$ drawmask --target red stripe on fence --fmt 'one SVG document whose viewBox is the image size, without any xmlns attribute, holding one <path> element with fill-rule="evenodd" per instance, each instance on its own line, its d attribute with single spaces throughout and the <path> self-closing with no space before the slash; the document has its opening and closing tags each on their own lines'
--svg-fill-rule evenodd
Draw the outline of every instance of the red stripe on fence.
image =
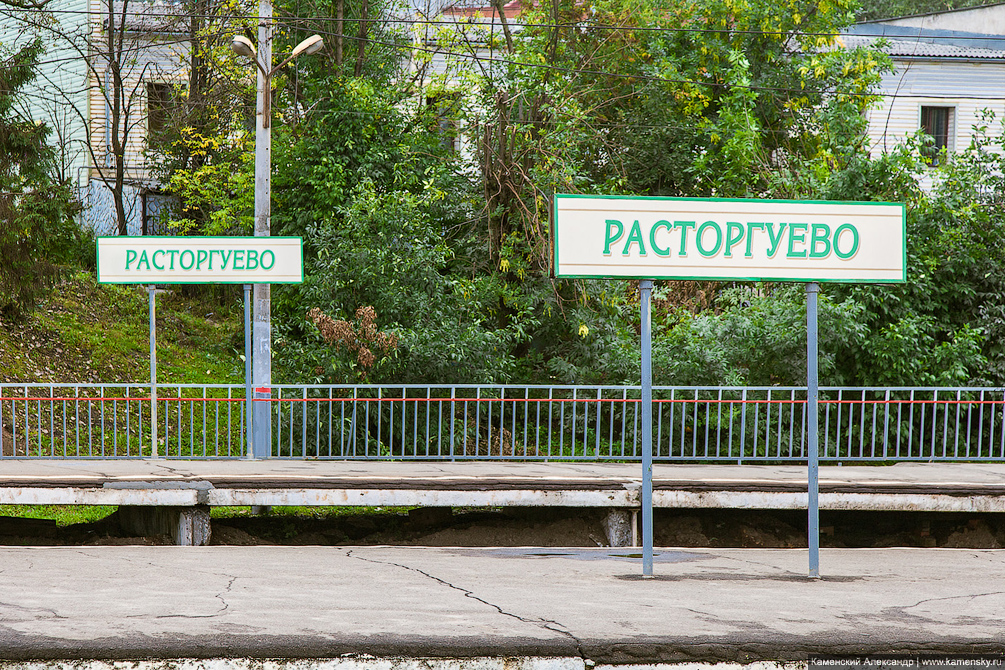
<svg viewBox="0 0 1005 670">
<path fill-rule="evenodd" d="M 334 398 L 252 398 L 251 402 L 379 402 L 416 402 L 431 403 L 435 402 L 498 403 L 641 403 L 641 399 L 625 398 L 608 399 L 586 398 L 429 398 L 374 398 L 356 397 Z M 1005 397 L 1001 400 L 925 399 L 904 400 L 890 399 L 875 400 L 865 399 L 818 400 L 819 404 L 874 405 L 892 404 L 997 405 L 1005 405 Z M 691 399 L 653 399 L 654 404 L 746 404 L 802 405 L 807 403 L 807 399 Z M 84 396 L 62 397 L 0 397 L 0 401 L 27 402 L 69 402 L 74 401 L 107 402 L 117 401 L 130 402 L 151 401 L 150 396 L 122 397 L 96 397 Z M 158 396 L 159 402 L 246 402 L 244 397 L 217 398 Z"/>
</svg>

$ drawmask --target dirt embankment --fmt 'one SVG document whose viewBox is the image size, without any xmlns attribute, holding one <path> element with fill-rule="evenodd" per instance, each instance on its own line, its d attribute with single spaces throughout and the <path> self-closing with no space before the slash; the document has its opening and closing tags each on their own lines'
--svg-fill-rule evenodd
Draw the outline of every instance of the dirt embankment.
<svg viewBox="0 0 1005 670">
<path fill-rule="evenodd" d="M 450 510 L 445 508 L 314 517 L 272 514 L 212 519 L 212 543 L 223 545 L 369 545 L 490 546 L 607 546 L 601 510 L 531 508 L 490 510 Z M 1005 547 L 1005 515 L 941 514 L 861 512 L 822 512 L 821 517 L 821 544 L 825 547 L 948 547 L 988 549 Z M 806 517 L 804 512 L 723 510 L 656 510 L 654 525 L 655 546 L 694 547 L 760 547 L 793 548 L 806 546 Z M 100 522 L 59 527 L 52 521 L 0 517 L 0 545 L 37 545 L 170 544 L 168 536 L 132 537 L 122 532 L 114 514 Z"/>
</svg>

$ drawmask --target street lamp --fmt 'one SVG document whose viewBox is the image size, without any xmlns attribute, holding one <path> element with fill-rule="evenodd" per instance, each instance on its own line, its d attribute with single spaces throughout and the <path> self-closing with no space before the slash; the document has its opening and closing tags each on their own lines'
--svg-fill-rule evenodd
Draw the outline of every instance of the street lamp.
<svg viewBox="0 0 1005 670">
<path fill-rule="evenodd" d="M 258 69 L 258 84 L 255 163 L 255 214 L 254 235 L 266 237 L 270 236 L 271 196 L 271 79 L 276 72 L 299 55 L 316 53 L 324 43 L 320 36 L 314 35 L 304 40 L 295 47 L 289 57 L 277 66 L 272 68 L 272 0 L 260 0 L 258 41 L 260 46 L 258 51 L 249 39 L 241 35 L 234 35 L 231 46 L 235 53 L 252 59 Z M 252 443 L 248 454 L 254 458 L 267 458 L 271 456 L 271 333 L 271 301 L 269 284 L 254 284 L 253 357 L 252 381 L 254 401 L 252 411 Z"/>
<path fill-rule="evenodd" d="M 309 55 L 315 53 L 323 47 L 323 39 L 318 35 L 314 35 L 300 42 L 283 62 L 267 71 L 265 67 L 258 59 L 256 50 L 250 39 L 242 35 L 233 35 L 231 47 L 234 52 L 241 56 L 252 58 L 265 80 L 266 86 L 266 92 L 263 111 L 265 128 L 269 128 L 271 124 L 271 79 L 274 74 L 298 56 L 303 55 Z"/>
</svg>

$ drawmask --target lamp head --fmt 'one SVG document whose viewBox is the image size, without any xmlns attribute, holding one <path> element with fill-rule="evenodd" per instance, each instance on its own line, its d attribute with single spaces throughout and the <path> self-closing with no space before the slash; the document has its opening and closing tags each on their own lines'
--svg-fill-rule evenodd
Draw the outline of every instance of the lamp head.
<svg viewBox="0 0 1005 670">
<path fill-rule="evenodd" d="M 321 36 L 317 35 L 313 35 L 299 43 L 293 50 L 291 54 L 291 59 L 303 54 L 308 55 L 315 53 L 321 49 L 323 45 L 323 40 Z"/>
<path fill-rule="evenodd" d="M 236 54 L 254 59 L 257 59 L 257 53 L 254 45 L 248 38 L 242 35 L 234 35 L 232 39 L 231 46 L 232 49 Z"/>
</svg>

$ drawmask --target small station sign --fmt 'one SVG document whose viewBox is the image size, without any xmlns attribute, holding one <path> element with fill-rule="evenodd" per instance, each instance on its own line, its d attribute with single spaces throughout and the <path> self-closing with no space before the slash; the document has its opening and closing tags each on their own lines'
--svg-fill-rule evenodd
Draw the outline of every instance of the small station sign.
<svg viewBox="0 0 1005 670">
<path fill-rule="evenodd" d="M 853 282 L 905 282 L 905 208 L 903 204 L 669 198 L 555 195 L 555 273 L 557 277 L 582 278 L 687 279 Z"/>
<path fill-rule="evenodd" d="M 299 283 L 303 281 L 302 239 L 298 237 L 230 237 L 117 236 L 97 238 L 98 281 L 103 283 L 170 284 L 193 283 L 231 283 L 235 284 L 276 283 Z"/>
</svg>

